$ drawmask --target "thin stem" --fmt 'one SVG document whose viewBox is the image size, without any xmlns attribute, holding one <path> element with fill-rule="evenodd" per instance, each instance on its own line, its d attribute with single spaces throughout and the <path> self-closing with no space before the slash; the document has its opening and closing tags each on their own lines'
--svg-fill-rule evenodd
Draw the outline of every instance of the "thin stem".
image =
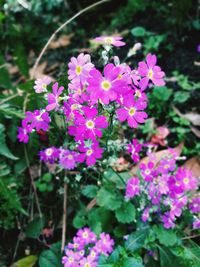
<svg viewBox="0 0 200 267">
<path fill-rule="evenodd" d="M 195 234 L 197 235 L 186 236 L 182 238 L 182 240 L 191 239 L 195 238 L 200 236 L 200 234 Z"/>
<path fill-rule="evenodd" d="M 41 217 L 42 219 L 42 214 L 39 202 L 39 200 L 36 187 L 33 176 L 32 175 L 30 167 L 30 164 L 26 148 L 24 145 L 24 151 L 25 155 L 26 163 L 28 167 L 29 173 L 31 179 L 31 183 L 33 188 L 35 198 L 38 211 L 40 219 Z"/>
<path fill-rule="evenodd" d="M 63 252 L 65 244 L 66 236 L 67 220 L 67 184 L 68 183 L 64 182 L 64 191 L 63 206 L 63 218 L 62 233 L 62 239 L 61 252 Z"/>
<path fill-rule="evenodd" d="M 0 105 L 12 99 L 17 97 L 18 95 L 19 97 L 19 93 L 17 93 L 15 94 L 10 96 L 5 99 L 4 98 L 1 102 L 0 100 Z"/>
<path fill-rule="evenodd" d="M 51 36 L 48 41 L 43 48 L 38 57 L 33 67 L 33 70 L 31 75 L 31 79 L 33 79 L 35 77 L 35 73 L 41 59 L 43 55 L 47 49 L 49 45 L 56 35 L 59 32 L 66 26 L 71 22 L 82 14 L 91 9 L 106 2 L 111 1 L 109 0 L 101 0 L 83 9 L 73 16 L 59 27 Z"/>
</svg>

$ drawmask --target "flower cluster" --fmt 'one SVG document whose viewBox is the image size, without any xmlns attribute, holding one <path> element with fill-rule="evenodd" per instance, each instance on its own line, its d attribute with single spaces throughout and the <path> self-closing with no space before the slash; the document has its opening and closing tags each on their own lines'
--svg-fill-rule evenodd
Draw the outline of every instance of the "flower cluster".
<svg viewBox="0 0 200 267">
<path fill-rule="evenodd" d="M 40 110 L 31 111 L 26 112 L 24 121 L 22 119 L 22 126 L 18 128 L 18 138 L 20 142 L 28 143 L 29 135 L 34 131 L 41 131 L 46 132 L 53 128 L 51 126 L 53 112 L 64 119 L 65 129 L 65 134 L 70 142 L 75 143 L 73 152 L 67 147 L 49 148 L 39 153 L 41 160 L 51 164 L 57 162 L 65 169 L 74 169 L 78 163 L 85 163 L 89 166 L 94 165 L 98 159 L 102 158 L 104 148 L 98 145 L 105 143 L 102 139 L 105 129 L 109 127 L 110 115 L 115 120 L 121 122 L 127 121 L 128 125 L 133 128 L 137 128 L 139 124 L 144 123 L 147 117 L 145 110 L 147 106 L 147 97 L 145 91 L 151 81 L 154 85 L 164 85 L 164 73 L 156 64 L 156 55 L 147 54 L 146 63 L 141 61 L 136 69 L 132 69 L 124 63 L 120 63 L 114 56 L 114 63 L 105 63 L 102 73 L 91 61 L 90 55 L 81 53 L 77 58 L 72 57 L 68 65 L 68 78 L 69 82 L 67 90 L 56 82 L 51 85 L 51 80 L 47 77 L 36 80 L 34 88 L 37 93 L 44 93 L 44 98 L 47 103 L 45 107 Z M 121 37 L 111 36 L 98 37 L 93 41 L 98 42 L 104 46 L 121 46 L 125 45 Z M 133 143 L 134 148 L 129 146 L 133 158 L 136 163 L 139 159 L 138 154 L 141 145 Z M 109 110 L 114 108 L 114 114 L 111 115 Z M 49 92 L 50 87 L 53 91 Z"/>
<path fill-rule="evenodd" d="M 174 228 L 177 220 L 183 214 L 185 210 L 189 210 L 192 215 L 194 228 L 200 228 L 200 219 L 197 214 L 200 214 L 200 196 L 193 196 L 195 191 L 198 187 L 198 179 L 194 177 L 190 171 L 183 167 L 177 167 L 176 160 L 176 153 L 170 149 L 159 161 L 154 154 L 150 156 L 148 162 L 140 163 L 139 168 L 140 174 L 138 177 L 134 177 L 128 180 L 126 187 L 126 191 L 125 198 L 128 200 L 133 200 L 138 194 L 140 197 L 140 207 L 138 207 L 141 212 L 141 217 L 143 222 L 149 221 L 160 220 L 163 224 L 165 228 Z"/>
<path fill-rule="evenodd" d="M 68 243 L 68 244 L 65 249 L 65 256 L 63 256 L 62 261 L 63 265 L 66 267 L 96 267 L 98 262 L 99 256 L 103 254 L 103 255 L 107 256 L 113 251 L 114 241 L 111 239 L 109 234 L 103 233 L 100 234 L 99 238 L 97 238 L 96 234 L 92 232 L 89 228 L 83 228 L 78 231 L 76 235 L 73 239 L 73 243 Z"/>
</svg>

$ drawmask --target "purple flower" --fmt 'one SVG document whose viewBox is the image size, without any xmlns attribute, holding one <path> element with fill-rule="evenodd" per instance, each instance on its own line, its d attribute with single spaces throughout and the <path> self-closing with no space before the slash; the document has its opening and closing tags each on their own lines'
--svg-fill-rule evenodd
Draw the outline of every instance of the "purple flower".
<svg viewBox="0 0 200 267">
<path fill-rule="evenodd" d="M 101 233 L 100 236 L 100 240 L 98 240 L 94 248 L 95 250 L 101 254 L 103 254 L 107 256 L 113 251 L 114 242 L 110 237 L 110 235 L 105 233 Z"/>
<path fill-rule="evenodd" d="M 150 80 L 157 86 L 161 86 L 165 85 L 163 78 L 165 75 L 165 74 L 161 69 L 160 67 L 156 65 L 157 59 L 155 55 L 149 54 L 148 54 L 146 58 L 146 62 L 142 61 L 143 62 L 139 62 L 138 72 L 143 78 L 141 79 L 139 84 L 140 84 L 141 89 L 146 89 Z"/>
<path fill-rule="evenodd" d="M 36 93 L 40 93 L 47 92 L 47 87 L 51 82 L 51 78 L 49 77 L 42 77 L 44 78 L 37 79 L 35 82 L 34 88 Z"/>
<path fill-rule="evenodd" d="M 28 124 L 32 129 L 36 129 L 37 131 L 41 130 L 46 131 L 49 129 L 50 118 L 48 112 L 47 112 L 44 110 L 36 110 L 33 112 L 28 111 L 24 114 L 26 114 L 26 116 L 24 120 L 22 122 L 27 128 Z"/>
<path fill-rule="evenodd" d="M 145 112 L 141 111 L 146 108 L 147 105 L 146 102 L 140 101 L 135 101 L 133 97 L 131 98 L 126 96 L 123 102 L 123 108 L 119 108 L 116 112 L 119 120 L 122 121 L 128 120 L 128 125 L 132 128 L 136 128 L 138 127 L 138 123 L 144 123 L 146 118 L 147 118 L 147 114 Z"/>
<path fill-rule="evenodd" d="M 53 109 L 57 110 L 59 107 L 59 97 L 62 93 L 64 89 L 64 87 L 63 86 L 59 87 L 58 88 L 58 83 L 57 82 L 52 85 L 53 93 L 50 93 L 47 95 L 48 99 L 48 105 L 46 106 L 46 110 L 49 111 L 53 110 Z"/>
<path fill-rule="evenodd" d="M 80 255 L 78 253 L 74 252 L 71 250 L 66 250 L 65 252 L 66 256 L 62 257 L 62 264 L 64 264 L 64 267 L 77 267 L 78 265 L 78 263 L 80 259 Z"/>
<path fill-rule="evenodd" d="M 149 220 L 149 214 L 150 208 L 148 207 L 146 208 L 145 208 L 142 214 L 142 221 L 145 222 Z"/>
<path fill-rule="evenodd" d="M 94 41 L 104 45 L 112 45 L 118 47 L 123 46 L 127 43 L 125 43 L 122 41 L 121 41 L 123 38 L 119 36 L 99 36 L 101 37 L 96 37 L 94 40 Z"/>
<path fill-rule="evenodd" d="M 92 260 L 90 259 L 92 258 L 86 257 L 88 258 L 84 258 L 80 261 L 79 265 L 76 266 L 79 267 L 77 266 L 83 267 L 97 267 L 97 262 Z"/>
<path fill-rule="evenodd" d="M 166 213 L 162 216 L 161 217 L 163 224 L 166 229 L 174 228 L 175 226 L 175 224 L 171 217 L 170 218 L 170 213 L 168 212 L 164 212 Z"/>
<path fill-rule="evenodd" d="M 40 160 L 46 162 L 46 163 L 48 162 L 52 164 L 58 159 L 60 154 L 60 150 L 55 147 L 50 147 L 44 150 L 39 152 Z"/>
<path fill-rule="evenodd" d="M 197 47 L 197 52 L 199 52 L 200 54 L 200 44 L 198 44 Z"/>
<path fill-rule="evenodd" d="M 159 164 L 158 171 L 163 174 L 167 174 L 167 173 L 175 170 L 176 166 L 176 162 L 174 158 L 172 157 L 170 158 L 165 158 L 160 160 Z"/>
<path fill-rule="evenodd" d="M 140 182 L 138 178 L 136 177 L 132 177 L 132 178 L 128 180 L 126 187 L 126 199 L 128 199 L 132 198 L 136 195 L 139 195 L 140 191 Z"/>
<path fill-rule="evenodd" d="M 88 93 L 90 93 L 90 98 L 92 102 L 93 103 L 97 103 L 98 99 L 99 100 L 104 104 L 108 104 L 112 101 L 116 100 L 118 96 L 118 93 L 123 93 L 126 86 L 126 82 L 124 80 L 118 79 L 121 70 L 120 67 L 116 67 L 112 64 L 107 64 L 104 69 L 104 76 L 102 76 L 101 72 L 96 69 L 91 70 L 90 72 L 90 76 L 88 79 L 88 84 L 89 84 L 87 88 Z"/>
<path fill-rule="evenodd" d="M 77 58 L 73 57 L 71 59 L 70 63 L 68 64 L 69 70 L 68 69 L 69 80 L 72 80 L 73 83 L 79 83 L 80 85 L 84 85 L 88 77 L 90 71 L 94 66 L 90 61 L 90 55 L 81 53 L 82 54 L 79 54 Z"/>
<path fill-rule="evenodd" d="M 200 197 L 194 197 L 194 199 L 193 197 L 189 206 L 190 209 L 192 213 L 200 213 Z"/>
<path fill-rule="evenodd" d="M 80 145 L 78 146 L 78 150 L 83 153 L 81 154 L 77 157 L 77 160 L 80 162 L 84 162 L 86 159 L 86 164 L 89 166 L 91 166 L 95 164 L 97 159 L 100 159 L 102 157 L 103 149 L 99 147 L 99 143 L 96 141 L 90 140 L 91 139 L 87 140 L 87 144 L 90 141 L 90 144 L 88 145 L 86 145 L 86 142 L 82 141 Z"/>
<path fill-rule="evenodd" d="M 74 151 L 71 151 L 67 149 L 62 149 L 60 153 L 59 160 L 59 164 L 65 169 L 71 170 L 74 169 L 77 165 L 77 159 L 78 153 Z"/>
<path fill-rule="evenodd" d="M 102 133 L 100 129 L 105 128 L 109 125 L 105 116 L 97 116 L 98 112 L 99 111 L 95 108 L 91 108 L 87 106 L 83 107 L 82 106 L 83 116 L 80 112 L 76 112 L 74 118 L 74 124 L 73 126 L 69 126 L 69 134 L 75 136 L 76 141 L 80 140 L 89 139 L 95 140 L 96 136 L 100 138 L 102 137 Z"/>
<path fill-rule="evenodd" d="M 131 144 L 128 144 L 127 149 L 127 150 L 131 155 L 132 158 L 134 162 L 138 162 L 140 159 L 139 153 L 141 150 L 142 146 L 138 141 L 137 139 L 133 139 Z"/>
<path fill-rule="evenodd" d="M 193 229 L 200 229 L 200 218 L 197 218 L 193 223 Z"/>
<path fill-rule="evenodd" d="M 141 163 L 139 167 L 141 172 L 141 174 L 143 177 L 145 181 L 150 182 L 152 181 L 155 174 L 154 167 L 154 163 L 150 161 L 151 162 L 146 163 L 148 164 Z"/>
<path fill-rule="evenodd" d="M 28 124 L 25 128 L 23 127 L 18 127 L 18 133 L 17 137 L 19 140 L 19 142 L 28 143 L 29 138 L 29 134 L 32 130 L 32 129 Z"/>
</svg>

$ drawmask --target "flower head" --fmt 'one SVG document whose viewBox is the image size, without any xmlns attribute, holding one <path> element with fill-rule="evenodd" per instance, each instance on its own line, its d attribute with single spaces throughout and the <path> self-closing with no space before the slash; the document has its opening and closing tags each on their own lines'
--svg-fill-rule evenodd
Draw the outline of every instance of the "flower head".
<svg viewBox="0 0 200 267">
<path fill-rule="evenodd" d="M 104 45 L 110 45 L 118 47 L 123 46 L 126 44 L 122 41 L 121 41 L 123 38 L 119 36 L 99 36 L 101 37 L 97 37 L 93 40 L 96 42 Z"/>
<path fill-rule="evenodd" d="M 47 95 L 48 99 L 48 105 L 46 106 L 46 110 L 49 111 L 53 110 L 53 109 L 57 110 L 59 106 L 59 98 L 62 93 L 64 89 L 64 87 L 63 86 L 59 87 L 58 88 L 58 83 L 57 82 L 52 85 L 53 93 L 50 93 Z"/>
<path fill-rule="evenodd" d="M 138 178 L 136 177 L 132 177 L 132 178 L 128 180 L 126 187 L 126 198 L 128 199 L 133 198 L 135 195 L 139 195 L 140 191 L 140 182 Z"/>
<path fill-rule="evenodd" d="M 37 79 L 35 82 L 34 89 L 36 93 L 40 93 L 47 92 L 47 87 L 51 82 L 51 78 L 49 77 L 42 77 L 44 78 Z"/>
</svg>

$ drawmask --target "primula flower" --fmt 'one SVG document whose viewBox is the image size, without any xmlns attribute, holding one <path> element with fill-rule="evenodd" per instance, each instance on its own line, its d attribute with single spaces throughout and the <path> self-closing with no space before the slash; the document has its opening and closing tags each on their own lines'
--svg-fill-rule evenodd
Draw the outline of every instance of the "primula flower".
<svg viewBox="0 0 200 267">
<path fill-rule="evenodd" d="M 170 216 L 170 213 L 168 212 L 164 212 L 166 213 L 162 216 L 161 217 L 163 224 L 166 229 L 174 228 L 175 226 L 175 224 L 173 220 Z"/>
<path fill-rule="evenodd" d="M 128 199 L 132 198 L 136 195 L 139 195 L 140 191 L 140 182 L 138 178 L 136 177 L 132 177 L 132 178 L 128 180 L 126 187 L 126 192 L 125 196 L 127 200 Z"/>
<path fill-rule="evenodd" d="M 200 213 L 200 197 L 194 197 L 194 199 L 193 197 L 189 206 L 190 209 L 192 213 Z"/>
<path fill-rule="evenodd" d="M 158 171 L 159 172 L 162 174 L 167 174 L 167 173 L 175 170 L 176 166 L 176 162 L 174 158 L 172 157 L 167 158 L 167 157 L 165 158 L 160 160 L 159 164 Z"/>
<path fill-rule="evenodd" d="M 137 139 L 133 139 L 131 144 L 128 144 L 127 149 L 127 151 L 131 154 L 131 158 L 132 158 L 134 162 L 138 162 L 140 159 L 139 153 L 141 150 L 142 146 L 138 141 Z"/>
<path fill-rule="evenodd" d="M 62 149 L 64 150 L 61 150 L 59 158 L 59 164 L 65 169 L 71 170 L 75 168 L 77 164 L 77 159 L 78 153 L 74 152 L 76 151 L 71 151 L 67 149 Z"/>
<path fill-rule="evenodd" d="M 94 248 L 94 249 L 100 253 L 105 255 L 108 256 L 113 250 L 114 242 L 110 237 L 110 235 L 105 233 L 101 233 L 100 236 L 100 240 L 98 240 Z"/>
<path fill-rule="evenodd" d="M 152 181 L 155 174 L 154 167 L 154 163 L 150 161 L 151 162 L 146 163 L 148 164 L 141 163 L 139 167 L 141 172 L 141 174 L 143 177 L 145 181 L 150 182 Z"/>
<path fill-rule="evenodd" d="M 193 229 L 200 229 L 200 218 L 197 218 L 193 223 Z"/>
<path fill-rule="evenodd" d="M 143 222 L 144 222 L 148 221 L 149 217 L 150 208 L 148 207 L 146 208 L 145 208 L 142 214 L 142 217 L 141 218 Z"/>
<path fill-rule="evenodd" d="M 99 147 L 99 143 L 96 141 L 88 140 L 87 141 L 87 142 L 90 141 L 91 144 L 87 146 L 84 141 L 78 146 L 78 150 L 83 153 L 79 155 L 77 159 L 80 162 L 84 162 L 86 159 L 86 164 L 89 166 L 91 166 L 95 164 L 97 159 L 100 159 L 102 157 L 103 149 Z"/>
<path fill-rule="evenodd" d="M 95 262 L 88 257 L 87 258 L 83 258 L 80 262 L 79 266 L 78 264 L 77 266 L 84 267 L 97 267 L 97 262 Z"/>
<path fill-rule="evenodd" d="M 81 87 L 83 85 L 84 85 L 88 77 L 90 71 L 94 66 L 90 61 L 90 55 L 81 53 L 82 54 L 79 54 L 77 58 L 73 57 L 72 57 L 70 62 L 68 65 L 69 68 L 68 73 L 69 77 L 68 77 L 72 82 L 73 83 L 79 83 Z"/>
<path fill-rule="evenodd" d="M 48 161 L 51 165 L 52 164 L 59 158 L 60 150 L 55 147 L 48 147 L 50 148 L 46 148 L 45 150 L 39 152 L 40 160 L 45 162 L 47 163 Z"/>
<path fill-rule="evenodd" d="M 99 100 L 104 104 L 109 104 L 110 101 L 113 101 L 117 99 L 118 95 L 118 93 L 122 93 L 126 92 L 126 83 L 124 80 L 118 79 L 118 77 L 120 73 L 120 66 L 116 67 L 112 64 L 107 64 L 104 69 L 104 76 L 96 69 L 94 69 L 90 71 L 90 75 L 88 79 L 88 84 L 87 90 L 91 97 L 90 98 L 92 103 L 97 103 L 98 99 Z"/>
<path fill-rule="evenodd" d="M 64 89 L 64 87 L 63 86 L 59 87 L 58 88 L 58 83 L 57 82 L 52 85 L 53 93 L 49 93 L 47 96 L 48 100 L 48 105 L 46 106 L 46 110 L 49 111 L 53 110 L 53 109 L 57 110 L 59 107 L 59 98 L 62 93 Z"/>
<path fill-rule="evenodd" d="M 46 131 L 49 129 L 50 118 L 48 112 L 47 112 L 44 110 L 36 110 L 33 112 L 28 111 L 24 114 L 26 114 L 26 116 L 22 123 L 27 126 L 29 125 L 32 129 L 36 129 L 37 131 L 41 130 Z"/>
<path fill-rule="evenodd" d="M 51 82 L 51 78 L 47 77 L 42 77 L 44 78 L 37 79 L 35 82 L 35 83 L 34 87 L 33 87 L 36 93 L 40 93 L 47 92 L 47 87 Z"/>
<path fill-rule="evenodd" d="M 120 40 L 124 39 L 123 38 L 119 36 L 102 36 L 98 37 L 95 37 L 97 38 L 93 39 L 94 41 L 104 45 L 112 45 L 117 47 L 124 46 L 126 43 Z"/>
<path fill-rule="evenodd" d="M 160 67 L 156 65 L 157 59 L 155 55 L 149 54 L 148 54 L 146 58 L 146 62 L 142 61 L 143 62 L 139 62 L 138 73 L 143 77 L 140 81 L 139 86 L 140 84 L 141 89 L 146 89 L 150 80 L 152 81 L 154 85 L 158 86 L 162 86 L 165 85 L 163 78 L 165 75 L 165 74 L 161 69 Z"/>
<path fill-rule="evenodd" d="M 120 121 L 124 121 L 126 120 L 128 121 L 128 125 L 132 128 L 136 128 L 138 127 L 138 123 L 144 123 L 146 118 L 147 118 L 147 114 L 145 112 L 141 111 L 146 108 L 147 105 L 146 102 L 140 101 L 136 101 L 132 98 L 129 97 L 129 98 L 126 97 L 123 102 L 123 106 L 125 107 L 120 108 L 116 111 L 118 118 Z"/>
<path fill-rule="evenodd" d="M 63 103 L 63 107 L 64 113 L 66 117 L 66 120 L 67 122 L 74 119 L 74 118 L 76 111 L 80 110 L 82 106 L 77 100 L 72 98 L 71 96 L 68 100 L 69 101 L 64 101 Z"/>
<path fill-rule="evenodd" d="M 84 113 L 84 115 L 80 114 L 79 112 L 75 113 L 74 120 L 74 124 L 73 126 L 69 126 L 69 134 L 75 136 L 76 141 L 80 140 L 89 139 L 95 140 L 96 135 L 100 138 L 102 137 L 102 133 L 100 129 L 105 128 L 109 125 L 105 116 L 97 116 L 98 112 L 96 108 L 91 108 L 87 106 L 86 106 L 81 108 Z"/>
<path fill-rule="evenodd" d="M 29 137 L 29 133 L 31 133 L 32 129 L 33 128 L 28 125 L 24 127 L 18 127 L 18 133 L 17 137 L 19 141 L 19 142 L 28 143 Z"/>
<path fill-rule="evenodd" d="M 65 252 L 66 256 L 62 257 L 62 264 L 64 264 L 64 267 L 77 267 L 78 265 L 78 263 L 80 259 L 80 255 L 78 253 L 74 252 L 71 250 L 66 250 Z"/>
<path fill-rule="evenodd" d="M 77 237 L 81 238 L 80 239 L 80 243 L 83 245 L 87 245 L 91 243 L 95 243 L 96 241 L 96 237 L 97 239 L 96 235 L 88 228 L 86 227 L 82 229 L 80 229 L 77 233 Z"/>
</svg>

